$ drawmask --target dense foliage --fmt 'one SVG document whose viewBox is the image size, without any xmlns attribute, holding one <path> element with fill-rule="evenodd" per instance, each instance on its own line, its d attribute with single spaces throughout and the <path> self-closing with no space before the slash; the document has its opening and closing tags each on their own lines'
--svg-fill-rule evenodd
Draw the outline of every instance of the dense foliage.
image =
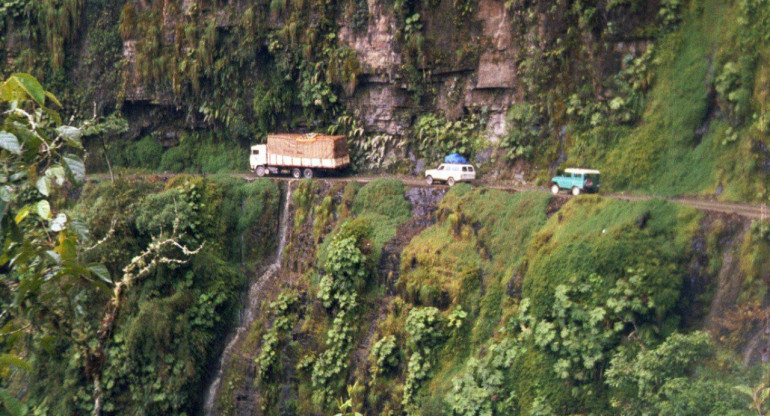
<svg viewBox="0 0 770 416">
<path fill-rule="evenodd" d="M 399 275 L 376 275 L 388 260 L 381 258 L 375 271 L 369 265 L 376 252 L 376 226 L 366 218 L 394 219 L 404 202 L 394 184 L 381 180 L 364 186 L 330 187 L 300 183 L 294 196 L 301 217 L 295 224 L 295 240 L 322 238 L 317 265 L 304 270 L 298 280 L 282 283 L 286 291 L 312 294 L 290 308 L 293 327 L 286 330 L 283 306 L 263 307 L 264 317 L 250 329 L 258 341 L 242 351 L 252 351 L 257 362 L 271 369 L 255 381 L 259 405 L 267 414 L 298 413 L 319 415 L 334 412 L 335 399 L 349 410 L 368 414 L 539 415 L 574 414 L 743 414 L 757 395 L 758 368 L 744 367 L 728 345 L 683 323 L 705 313 L 704 300 L 696 301 L 694 290 L 709 299 L 712 294 L 690 286 L 684 279 L 715 279 L 720 263 L 692 272 L 698 255 L 691 245 L 701 237 L 703 216 L 692 210 L 663 201 L 627 202 L 584 196 L 557 208 L 547 193 L 531 192 L 512 194 L 458 184 L 440 201 L 436 224 L 416 235 L 401 253 Z M 743 279 L 746 306 L 751 304 L 756 276 L 756 256 L 734 245 L 743 264 L 735 273 Z M 751 317 L 747 313 L 723 329 L 723 340 L 745 336 Z M 223 415 L 249 409 L 226 395 L 219 400 Z M 227 380 L 235 386 L 249 384 L 248 375 L 238 373 Z M 705 231 L 724 236 L 724 224 Z M 743 241 L 757 241 L 754 230 Z M 332 223 L 316 228 L 317 219 Z"/>
<path fill-rule="evenodd" d="M 204 248 L 188 262 L 161 264 L 144 279 L 130 286 L 111 337 L 107 343 L 100 372 L 103 391 L 101 395 L 101 414 L 122 414 L 135 411 L 148 411 L 154 414 L 193 414 L 198 407 L 205 383 L 233 321 L 247 267 L 239 266 L 258 261 L 269 253 L 274 242 L 275 231 L 270 224 L 277 218 L 279 192 L 276 186 L 266 181 L 249 184 L 229 179 L 206 180 L 180 177 L 165 185 L 151 180 L 124 180 L 87 187 L 78 202 L 70 210 L 71 215 L 91 225 L 94 238 L 106 237 L 106 242 L 87 253 L 85 259 L 102 261 L 113 275 L 120 275 L 122 269 L 153 236 L 178 224 L 183 230 L 180 243 Z M 93 412 L 95 391 L 90 383 L 91 365 L 80 345 L 95 342 L 104 297 L 92 290 L 79 294 L 87 306 L 67 318 L 73 329 L 73 341 L 63 338 L 33 350 L 33 376 L 27 396 L 28 402 L 38 414 L 72 414 Z"/>
<path fill-rule="evenodd" d="M 20 69 L 35 73 L 67 104 L 66 117 L 83 129 L 63 125 L 60 102 L 31 76 L 18 72 L 0 85 L 0 415 L 121 414 L 193 415 L 199 412 L 203 393 L 233 323 L 246 280 L 274 250 L 280 191 L 278 183 L 262 180 L 249 183 L 230 177 L 121 177 L 122 169 L 212 174 L 246 169 L 247 145 L 276 130 L 325 130 L 348 135 L 355 169 L 387 167 L 404 172 L 457 151 L 481 163 L 481 170 L 510 178 L 513 165 L 537 183 L 546 183 L 559 165 L 587 165 L 603 169 L 603 188 L 661 195 L 704 194 L 732 200 L 757 201 L 767 199 L 770 62 L 770 0 L 577 0 L 492 2 L 510 19 L 515 87 L 473 89 L 481 56 L 495 46 L 482 37 L 476 11 L 492 7 L 478 0 L 266 1 L 0 0 L 0 55 L 4 77 Z M 403 182 L 377 179 L 363 186 L 310 181 L 292 182 L 290 236 L 280 276 L 265 284 L 257 316 L 226 368 L 216 406 L 221 415 L 242 414 L 243 396 L 262 414 L 507 415 L 606 414 L 651 415 L 737 415 L 766 412 L 770 388 L 755 361 L 766 324 L 770 237 L 766 224 L 695 211 L 664 200 L 630 202 L 585 195 L 566 202 L 537 191 L 509 193 L 459 184 L 447 192 L 435 213 L 414 220 Z M 368 78 L 395 87 L 398 107 L 383 125 L 365 126 L 359 108 L 358 84 Z M 393 28 L 395 66 L 385 73 L 367 73 L 349 39 L 376 37 L 372 27 Z M 87 167 L 111 173 L 110 180 L 80 187 Z M 464 103 L 469 91 L 488 96 L 495 109 Z M 487 137 L 492 129 L 505 130 L 496 142 Z"/>
<path fill-rule="evenodd" d="M 559 165 L 588 165 L 605 170 L 604 189 L 635 190 L 662 195 L 713 194 L 729 200 L 755 201 L 766 198 L 767 150 L 768 7 L 765 0 L 717 1 L 563 0 L 548 2 L 509 0 L 493 7 L 505 8 L 504 21 L 491 40 L 483 20 L 491 6 L 477 0 L 401 0 L 370 5 L 361 0 L 299 2 L 256 0 L 223 4 L 207 0 L 181 1 L 76 0 L 34 1 L 0 1 L 0 54 L 7 64 L 2 71 L 26 70 L 40 76 L 68 105 L 76 119 L 115 127 L 115 118 L 129 120 L 127 127 L 101 129 L 85 136 L 89 167 L 99 171 L 120 168 L 209 173 L 246 169 L 246 144 L 262 140 L 268 131 L 321 130 L 349 135 L 355 170 L 386 168 L 404 173 L 456 150 L 505 177 L 511 165 L 525 168 L 526 178 L 545 183 Z M 471 85 L 484 76 L 480 64 L 497 55 L 515 74 L 515 84 L 500 91 L 473 90 Z M 370 55 L 362 62 L 361 45 L 392 35 L 393 56 L 373 64 Z M 377 94 L 395 107 L 372 115 L 371 106 L 380 106 Z M 394 91 L 374 94 L 383 78 Z M 511 38 L 507 51 L 496 51 L 498 40 Z"/>
</svg>

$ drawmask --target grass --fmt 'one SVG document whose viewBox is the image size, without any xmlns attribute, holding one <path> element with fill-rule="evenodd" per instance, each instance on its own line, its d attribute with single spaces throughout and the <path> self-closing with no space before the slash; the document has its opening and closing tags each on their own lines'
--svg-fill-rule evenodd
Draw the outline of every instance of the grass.
<svg viewBox="0 0 770 416">
<path fill-rule="evenodd" d="M 658 288 L 651 295 L 660 306 L 661 325 L 669 332 L 677 326 L 676 313 L 669 312 L 678 303 L 682 277 L 686 274 L 691 240 L 698 226 L 700 216 L 695 210 L 660 200 L 628 202 L 589 196 L 573 199 L 548 219 L 545 214 L 551 195 L 539 192 L 508 193 L 458 184 L 445 196 L 440 205 L 440 221 L 413 239 L 402 254 L 402 273 L 396 290 L 409 304 L 437 306 L 447 313 L 460 304 L 468 314 L 465 325 L 452 336 L 438 353 L 433 372 L 423 391 L 422 408 L 425 414 L 446 412 L 443 403 L 445 392 L 452 390 L 452 378 L 465 373 L 470 357 L 483 356 L 490 343 L 504 335 L 497 332 L 506 318 L 516 311 L 518 297 L 531 297 L 533 314 L 543 313 L 552 305 L 555 286 L 568 282 L 573 275 L 584 279 L 594 273 L 607 277 L 608 287 L 618 277 L 625 276 L 629 267 L 646 270 L 649 287 Z M 602 391 L 589 386 L 575 396 L 571 387 L 560 380 L 550 371 L 557 359 L 532 347 L 515 361 L 509 387 L 517 396 L 524 415 L 536 397 L 546 398 L 556 411 L 606 410 L 608 404 L 603 396 L 590 396 L 585 393 Z"/>
<path fill-rule="evenodd" d="M 572 200 L 550 219 L 534 238 L 527 254 L 528 259 L 522 291 L 523 297 L 531 297 L 533 313 L 538 315 L 552 304 L 554 288 L 572 277 L 584 279 L 595 273 L 612 283 L 614 279 L 626 275 L 629 268 L 643 269 L 651 280 L 666 281 L 672 279 L 681 279 L 689 257 L 688 252 L 690 241 L 697 228 L 699 215 L 695 210 L 660 200 L 634 202 L 606 199 L 596 196 L 588 196 Z M 658 294 L 657 304 L 661 306 L 673 304 L 678 298 L 678 292 L 674 294 Z"/>
<path fill-rule="evenodd" d="M 343 192 L 343 199 L 340 209 L 344 219 L 321 244 L 318 249 L 319 264 L 324 264 L 326 256 L 327 247 L 334 233 L 338 232 L 348 222 L 354 219 L 362 224 L 368 224 L 372 229 L 372 259 L 375 265 L 379 260 L 381 251 L 385 244 L 395 237 L 398 227 L 411 218 L 411 206 L 404 196 L 406 189 L 403 183 L 394 179 L 376 179 L 357 189 L 358 185 L 347 185 Z M 347 210 L 347 204 L 352 197 L 352 201 L 349 216 Z"/>
<path fill-rule="evenodd" d="M 190 136 L 184 136 L 176 146 L 164 148 L 156 138 L 147 136 L 137 141 L 128 142 L 118 141 L 108 144 L 107 154 L 114 170 L 129 169 L 137 169 L 148 172 L 199 173 L 209 174 L 246 171 L 248 167 L 248 149 L 234 142 L 227 142 L 216 138 L 213 133 L 209 135 L 198 134 Z M 91 156 L 88 160 L 88 172 L 107 172 L 108 168 L 101 145 L 92 144 L 89 149 Z"/>
<path fill-rule="evenodd" d="M 419 305 L 434 305 L 448 313 L 460 304 L 468 314 L 463 326 L 455 332 L 439 353 L 431 380 L 425 387 L 426 396 L 421 399 L 426 414 L 440 413 L 443 405 L 444 394 L 452 389 L 452 378 L 465 371 L 467 361 L 494 338 L 495 329 L 500 325 L 502 316 L 513 306 L 506 292 L 516 277 L 516 271 L 524 258 L 530 241 L 539 228 L 546 224 L 546 208 L 551 198 L 549 194 L 538 192 L 510 193 L 458 184 L 440 202 L 440 221 L 413 239 L 402 254 L 401 274 L 398 286 L 399 293 L 406 301 Z"/>
<path fill-rule="evenodd" d="M 593 160 L 583 161 L 602 168 L 605 173 L 604 185 L 614 190 L 622 190 L 664 196 L 682 195 L 721 194 L 724 200 L 754 200 L 760 191 L 760 175 L 753 170 L 758 156 L 752 148 L 748 127 L 741 127 L 738 142 L 722 144 L 729 132 L 727 123 L 712 113 L 713 99 L 709 97 L 711 85 L 721 70 L 720 55 L 737 48 L 735 39 L 737 6 L 715 0 L 692 2 L 687 8 L 682 26 L 656 44 L 658 68 L 654 85 L 647 98 L 647 106 L 639 125 L 630 130 L 618 129 L 619 134 L 605 151 L 599 150 Z M 697 131 L 706 132 L 700 136 Z"/>
<path fill-rule="evenodd" d="M 598 297 L 607 296 L 616 279 L 629 276 L 629 269 L 644 271 L 646 296 L 654 302 L 659 332 L 652 336 L 663 338 L 680 325 L 676 308 L 679 303 L 683 279 L 687 276 L 690 259 L 690 243 L 699 225 L 700 214 L 693 209 L 660 200 L 629 202 L 602 198 L 598 196 L 585 196 L 570 201 L 548 221 L 532 240 L 526 258 L 522 296 L 531 299 L 531 313 L 535 316 L 545 316 L 553 305 L 556 287 L 573 279 L 583 283 L 594 273 L 607 282 L 603 286 L 607 292 Z M 545 397 L 554 408 L 567 413 L 590 409 L 602 414 L 607 398 L 590 395 L 603 392 L 599 385 L 584 387 L 571 393 L 551 370 L 556 359 L 544 350 L 533 350 L 518 360 L 515 370 L 527 375 L 516 381 L 514 389 L 522 395 L 522 403 L 527 410 L 536 397 Z M 640 332 L 639 337 L 647 337 Z"/>
</svg>

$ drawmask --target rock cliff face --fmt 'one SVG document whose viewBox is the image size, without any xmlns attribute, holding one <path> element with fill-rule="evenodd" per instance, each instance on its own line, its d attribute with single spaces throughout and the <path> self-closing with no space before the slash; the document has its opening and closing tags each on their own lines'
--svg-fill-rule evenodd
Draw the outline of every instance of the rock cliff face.
<svg viewBox="0 0 770 416">
<path fill-rule="evenodd" d="M 354 87 L 346 91 L 342 98 L 345 107 L 362 121 L 367 133 L 400 136 L 407 135 L 418 114 L 424 112 L 438 112 L 451 121 L 483 108 L 486 116 L 485 134 L 493 145 L 506 131 L 506 114 L 512 103 L 522 100 L 525 90 L 518 76 L 524 49 L 535 52 L 546 47 L 548 39 L 558 37 L 565 28 L 558 22 L 554 22 L 544 13 L 535 16 L 537 24 L 533 26 L 516 25 L 523 17 L 500 0 L 478 0 L 467 13 L 457 14 L 452 1 L 444 0 L 431 2 L 416 9 L 424 43 L 423 54 L 417 61 L 416 70 L 425 86 L 425 95 L 417 98 L 410 91 L 404 72 L 407 50 L 393 4 L 385 0 L 364 0 L 365 4 L 349 7 L 366 7 L 358 13 L 366 17 L 363 24 L 352 19 L 344 6 L 336 13 L 335 34 L 339 46 L 352 48 L 360 68 Z M 159 42 L 166 45 L 178 44 L 185 21 L 198 13 L 206 15 L 202 20 L 213 20 L 221 33 L 230 32 L 247 6 L 238 1 L 230 1 L 214 10 L 199 12 L 197 2 L 186 0 L 179 3 L 167 0 L 162 7 L 162 31 Z M 184 103 L 176 102 L 167 85 L 148 83 L 139 76 L 137 57 L 137 37 L 147 37 L 147 33 L 139 32 L 124 40 L 122 53 L 126 63 L 123 94 L 128 106 L 141 105 L 184 107 Z M 645 51 L 647 40 L 618 38 L 611 48 L 594 48 L 597 72 L 614 73 L 624 55 L 639 56 Z M 256 13 L 268 14 L 266 31 L 280 31 L 287 22 L 286 17 L 263 8 Z M 158 6 L 145 1 L 129 0 L 136 13 Z M 188 110 L 185 122 L 201 117 Z M 631 25 L 646 21 L 641 13 Z M 595 43 L 598 39 L 585 38 L 585 44 Z M 257 36 L 253 42 L 265 42 L 264 36 Z M 270 45 L 251 45 L 259 50 Z M 193 53 L 187 48 L 181 52 Z"/>
</svg>

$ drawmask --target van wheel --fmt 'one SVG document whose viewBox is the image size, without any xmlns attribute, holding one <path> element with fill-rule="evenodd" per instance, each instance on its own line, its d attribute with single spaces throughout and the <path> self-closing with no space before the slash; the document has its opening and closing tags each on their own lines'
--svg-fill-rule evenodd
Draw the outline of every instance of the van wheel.
<svg viewBox="0 0 770 416">
<path fill-rule="evenodd" d="M 454 186 L 455 182 L 455 179 L 451 177 L 449 179 L 448 177 L 447 183 L 450 187 Z"/>
<path fill-rule="evenodd" d="M 264 177 L 266 172 L 266 170 L 264 166 L 260 166 L 256 168 L 256 175 L 259 177 Z"/>
<path fill-rule="evenodd" d="M 432 185 L 434 182 L 434 180 L 432 176 L 427 176 L 426 179 L 426 181 L 428 185 Z"/>
<path fill-rule="evenodd" d="M 560 189 L 558 185 L 554 183 L 554 184 L 551 185 L 550 189 L 553 195 L 558 195 Z"/>
<path fill-rule="evenodd" d="M 301 172 L 299 168 L 293 168 L 292 171 L 292 175 L 295 179 L 299 179 L 301 176 Z"/>
<path fill-rule="evenodd" d="M 580 195 L 581 191 L 580 188 L 576 187 L 573 187 L 571 191 L 572 195 L 576 196 Z"/>
<path fill-rule="evenodd" d="M 306 168 L 303 172 L 303 177 L 307 179 L 311 179 L 313 177 L 313 173 L 312 169 Z"/>
</svg>

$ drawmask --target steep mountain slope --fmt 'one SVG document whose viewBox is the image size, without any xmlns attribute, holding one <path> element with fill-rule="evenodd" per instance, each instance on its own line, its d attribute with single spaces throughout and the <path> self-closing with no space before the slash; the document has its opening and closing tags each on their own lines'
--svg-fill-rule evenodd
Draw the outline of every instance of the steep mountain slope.
<svg viewBox="0 0 770 416">
<path fill-rule="evenodd" d="M 348 406 L 365 414 L 541 415 L 546 414 L 742 414 L 749 401 L 734 387 L 758 385 L 764 352 L 770 243 L 766 226 L 734 215 L 706 213 L 662 200 L 631 202 L 584 195 L 567 201 L 539 191 L 512 193 L 461 184 L 447 191 L 408 188 L 394 179 L 379 179 L 366 184 L 319 181 L 290 181 L 286 241 L 278 272 L 258 283 L 246 326 L 224 359 L 211 415 L 330 414 Z M 188 263 L 164 265 L 125 290 L 125 302 L 100 362 L 86 360 L 88 340 L 96 332 L 106 299 L 97 288 L 83 287 L 79 309 L 66 319 L 76 331 L 72 336 L 38 343 L 41 349 L 29 352 L 31 373 L 10 374 L 3 380 L 38 414 L 80 414 L 94 411 L 94 374 L 102 379 L 101 414 L 198 414 L 236 321 L 247 274 L 257 275 L 275 252 L 282 182 L 180 176 L 166 182 L 154 177 L 88 186 L 69 212 L 90 223 L 94 238 L 115 234 L 87 255 L 87 261 L 103 261 L 114 275 L 151 239 L 177 219 L 184 228 L 183 242 L 206 248 Z"/>
<path fill-rule="evenodd" d="M 731 200 L 761 200 L 770 167 L 767 142 L 768 0 L 743 0 L 729 3 L 713 0 L 610 1 L 434 0 L 350 0 L 342 2 L 261 0 L 203 1 L 65 0 L 20 2 L 7 0 L 0 9 L 2 71 L 31 71 L 40 77 L 81 120 L 97 116 L 87 134 L 91 169 L 106 169 L 104 152 L 115 166 L 211 172 L 245 168 L 244 144 L 261 140 L 269 131 L 326 129 L 349 134 L 357 169 L 420 170 L 425 164 L 454 149 L 469 155 L 497 178 L 519 173 L 543 183 L 558 166 L 581 164 L 603 168 L 608 189 L 639 191 L 663 195 L 704 194 Z"/>
<path fill-rule="evenodd" d="M 401 264 L 398 273 L 373 267 L 383 241 L 372 235 L 389 235 L 400 210 L 393 208 L 403 203 L 403 188 L 376 181 L 359 189 L 355 184 L 342 189 L 304 182 L 297 188 L 295 202 L 305 201 L 297 207 L 292 245 L 311 238 L 324 241 L 317 252 L 310 247 L 291 251 L 286 261 L 299 266 L 274 283 L 251 330 L 250 344 L 241 350 L 240 359 L 255 362 L 247 369 L 234 362 L 227 383 L 230 388 L 218 399 L 217 414 L 328 414 L 349 397 L 354 408 L 365 414 L 609 414 L 679 409 L 676 414 L 740 414 L 746 404 L 733 386 L 752 382 L 761 354 L 757 346 L 767 343 L 760 332 L 765 294 L 768 241 L 756 227 L 736 216 L 702 213 L 662 201 L 628 202 L 591 197 L 576 198 L 564 205 L 540 192 L 510 193 L 457 185 L 443 198 L 434 211 L 435 224 L 415 235 L 399 254 Z M 641 391 L 634 389 L 648 363 L 632 361 L 642 350 L 657 354 L 653 362 L 670 363 L 670 372 L 660 371 L 658 380 Z M 338 264 L 341 247 L 364 254 L 358 263 Z M 690 403 L 686 397 L 702 397 L 704 389 L 714 394 L 715 400 Z M 393 242 L 412 234 L 401 228 Z M 711 330 L 715 340 L 694 331 Z M 356 241 L 359 252 L 347 245 Z M 305 259 L 318 257 L 317 265 Z M 686 378 L 689 387 L 678 386 Z"/>
</svg>

